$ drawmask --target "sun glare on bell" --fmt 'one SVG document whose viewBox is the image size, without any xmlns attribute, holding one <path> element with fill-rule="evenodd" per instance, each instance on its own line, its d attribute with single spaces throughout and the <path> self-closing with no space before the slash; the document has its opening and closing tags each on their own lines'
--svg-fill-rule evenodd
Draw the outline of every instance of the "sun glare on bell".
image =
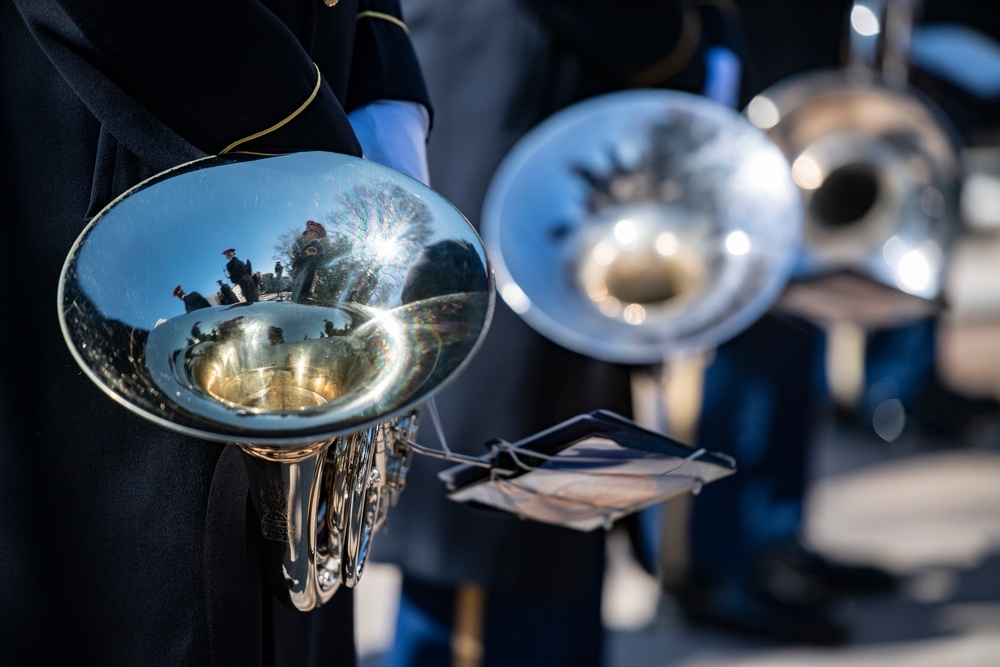
<svg viewBox="0 0 1000 667">
<path fill-rule="evenodd" d="M 909 293 L 916 294 L 920 293 L 928 288 L 931 282 L 931 267 L 925 255 L 917 250 L 913 250 L 902 257 L 896 269 L 896 279 L 901 289 Z"/>
<path fill-rule="evenodd" d="M 501 290 L 501 295 L 503 299 L 515 313 L 522 314 L 528 311 L 531 306 L 531 301 L 523 291 L 516 285 L 512 283 L 504 286 Z"/>
<path fill-rule="evenodd" d="M 823 181 L 823 175 L 822 170 L 819 165 L 813 157 L 804 153 L 798 157 L 794 162 L 792 166 L 792 179 L 799 187 L 805 190 L 813 190 L 819 187 Z"/>
<path fill-rule="evenodd" d="M 638 325 L 645 321 L 646 317 L 646 311 L 644 307 L 638 304 L 632 304 L 628 305 L 624 310 L 623 317 L 628 324 Z"/>
<path fill-rule="evenodd" d="M 725 245 L 728 252 L 735 256 L 741 256 L 746 254 L 750 251 L 751 243 L 747 234 L 741 230 L 737 230 L 730 233 L 726 238 Z"/>
<path fill-rule="evenodd" d="M 780 151 L 776 150 L 761 150 L 746 158 L 739 168 L 736 178 L 740 190 L 747 190 L 759 193 L 772 193 L 777 196 L 786 191 L 789 167 L 786 159 Z"/>
<path fill-rule="evenodd" d="M 765 96 L 759 95 L 752 99 L 747 108 L 747 117 L 753 125 L 763 130 L 767 130 L 777 125 L 781 118 L 779 110 L 775 103 L 769 98 Z"/>
<path fill-rule="evenodd" d="M 635 242 L 638 234 L 636 226 L 632 220 L 626 219 L 622 219 L 617 222 L 614 228 L 614 235 L 617 241 L 623 245 L 628 245 Z"/>
<path fill-rule="evenodd" d="M 878 16 L 873 12 L 871 8 L 858 4 L 852 9 L 851 16 L 851 24 L 854 30 L 863 36 L 868 37 L 876 35 L 881 32 L 881 26 Z"/>
<path fill-rule="evenodd" d="M 678 241 L 676 236 L 670 232 L 663 232 L 656 237 L 655 244 L 655 250 L 661 255 L 667 257 L 674 255 L 678 249 Z"/>
<path fill-rule="evenodd" d="M 617 251 L 611 244 L 605 241 L 601 241 L 595 245 L 592 251 L 592 257 L 594 262 L 600 266 L 608 266 L 614 261 L 617 256 Z"/>
<path fill-rule="evenodd" d="M 608 297 L 601 299 L 598 303 L 598 307 L 601 313 L 607 317 L 617 317 L 621 312 L 621 302 L 616 298 L 608 296 Z"/>
</svg>

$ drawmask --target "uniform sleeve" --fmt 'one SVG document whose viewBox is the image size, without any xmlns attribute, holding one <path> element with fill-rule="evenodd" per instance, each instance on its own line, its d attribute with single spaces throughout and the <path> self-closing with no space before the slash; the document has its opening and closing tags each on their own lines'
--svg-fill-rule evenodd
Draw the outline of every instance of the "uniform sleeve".
<svg viewBox="0 0 1000 667">
<path fill-rule="evenodd" d="M 391 100 L 419 103 L 431 112 L 431 104 L 418 62 L 398 0 L 360 0 L 349 89 L 345 106 L 349 112 L 376 101 Z"/>
<path fill-rule="evenodd" d="M 144 136 L 153 118 L 197 150 L 209 154 L 220 154 L 238 143 L 241 150 L 280 152 L 311 149 L 357 154 L 361 151 L 340 103 L 294 35 L 257 0 L 100 0 L 13 0 L 42 49 L 94 115 L 123 143 L 140 156 L 155 150 Z"/>
<path fill-rule="evenodd" d="M 730 0 L 620 0 L 616 2 L 601 0 L 521 0 L 523 6 L 536 15 L 553 36 L 624 85 L 637 87 L 670 86 L 673 81 L 686 81 L 704 76 L 704 52 L 712 46 L 728 46 L 738 53 L 742 50 L 734 41 L 738 38 L 736 7 Z"/>
</svg>

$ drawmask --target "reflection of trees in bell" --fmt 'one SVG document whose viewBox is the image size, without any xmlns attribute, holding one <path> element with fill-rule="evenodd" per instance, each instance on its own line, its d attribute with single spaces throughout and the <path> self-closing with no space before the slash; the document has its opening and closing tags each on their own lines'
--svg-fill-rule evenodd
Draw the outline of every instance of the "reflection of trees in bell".
<svg viewBox="0 0 1000 667">
<path fill-rule="evenodd" d="M 68 332 L 79 355 L 104 386 L 128 398 L 134 403 L 165 414 L 172 414 L 165 402 L 162 393 L 149 378 L 145 357 L 146 344 L 149 337 L 149 330 L 131 325 L 116 318 L 110 317 L 98 306 L 77 280 L 70 280 L 65 283 L 62 305 L 65 309 L 65 317 Z"/>
<path fill-rule="evenodd" d="M 385 188 L 383 184 L 371 183 L 356 188 L 342 197 L 343 206 L 327 216 L 332 257 L 329 280 L 322 285 L 330 290 L 329 300 L 334 303 L 384 304 L 401 289 L 406 269 L 430 238 L 431 215 L 427 206 L 397 185 Z"/>
<path fill-rule="evenodd" d="M 408 266 L 430 239 L 432 217 L 429 207 L 400 187 L 381 182 L 358 184 L 341 196 L 334 207 L 322 220 L 328 236 L 311 242 L 320 244 L 322 263 L 316 267 L 316 275 L 308 294 L 308 301 L 326 305 L 361 303 L 372 305 L 389 303 L 402 289 Z M 308 244 L 296 228 L 283 235 L 275 247 L 275 259 L 289 267 L 293 282 L 297 258 L 302 258 Z"/>
<path fill-rule="evenodd" d="M 677 113 L 662 121 L 654 123 L 647 128 L 643 152 L 635 159 L 626 161 L 612 145 L 607 152 L 607 166 L 596 167 L 575 162 L 569 166 L 570 171 L 581 178 L 587 185 L 587 199 L 585 205 L 588 211 L 594 213 L 619 205 L 677 201 L 682 197 L 689 208 L 706 208 L 714 205 L 713 190 L 732 160 L 719 160 L 716 153 L 726 142 L 719 142 L 720 129 L 712 123 L 693 114 Z"/>
</svg>

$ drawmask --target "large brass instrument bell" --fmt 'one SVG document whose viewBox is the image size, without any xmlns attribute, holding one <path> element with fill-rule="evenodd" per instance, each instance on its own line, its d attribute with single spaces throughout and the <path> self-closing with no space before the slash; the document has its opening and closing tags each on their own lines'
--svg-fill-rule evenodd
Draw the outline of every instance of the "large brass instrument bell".
<svg viewBox="0 0 1000 667">
<path fill-rule="evenodd" d="M 237 443 L 244 455 L 270 577 L 280 598 L 304 612 L 327 602 L 340 585 L 354 586 L 360 578 L 374 533 L 404 485 L 419 406 L 463 370 L 485 336 L 494 303 L 493 279 L 481 241 L 465 218 L 434 191 L 397 172 L 361 158 L 316 152 L 265 158 L 208 158 L 181 166 L 133 188 L 102 211 L 83 232 L 66 260 L 60 283 L 59 312 L 65 338 L 85 373 L 117 402 L 157 424 L 205 440 Z M 262 280 L 259 299 L 246 292 L 239 303 L 221 306 L 214 296 L 225 262 L 220 251 L 230 248 L 262 267 L 283 261 L 288 274 Z"/>
<path fill-rule="evenodd" d="M 802 206 L 785 157 L 771 141 L 737 112 L 704 97 L 668 90 L 633 90 L 593 98 L 558 112 L 527 134 L 503 160 L 487 192 L 482 218 L 483 237 L 497 272 L 498 291 L 511 308 L 540 333 L 567 348 L 591 357 L 625 364 L 662 364 L 668 357 L 711 349 L 751 324 L 775 302 L 790 276 L 800 249 Z"/>
</svg>

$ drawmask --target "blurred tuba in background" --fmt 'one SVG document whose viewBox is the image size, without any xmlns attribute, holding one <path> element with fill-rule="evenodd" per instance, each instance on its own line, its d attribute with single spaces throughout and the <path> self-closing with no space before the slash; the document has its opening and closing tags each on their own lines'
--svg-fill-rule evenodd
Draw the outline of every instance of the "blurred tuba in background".
<svg viewBox="0 0 1000 667">
<path fill-rule="evenodd" d="M 949 251 L 960 230 L 959 192 L 961 183 L 960 140 L 945 116 L 929 101 L 907 85 L 907 54 L 915 4 L 912 0 L 858 0 L 851 9 L 848 28 L 849 60 L 845 68 L 802 73 L 775 85 L 752 98 L 745 112 L 751 122 L 766 132 L 787 156 L 803 203 L 804 219 L 803 247 L 795 275 L 797 282 L 782 304 L 825 324 L 851 319 L 863 326 L 884 326 L 933 313 L 942 292 Z"/>
<path fill-rule="evenodd" d="M 584 101 L 555 114 L 526 135 L 503 160 L 487 192 L 482 219 L 483 238 L 495 266 L 500 295 L 530 326 L 560 345 L 590 357 L 625 364 L 661 364 L 670 357 L 712 348 L 745 328 L 770 308 L 786 285 L 798 257 L 801 238 L 801 204 L 785 158 L 772 141 L 739 114 L 704 97 L 668 90 L 642 90 L 614 93 Z"/>
</svg>

